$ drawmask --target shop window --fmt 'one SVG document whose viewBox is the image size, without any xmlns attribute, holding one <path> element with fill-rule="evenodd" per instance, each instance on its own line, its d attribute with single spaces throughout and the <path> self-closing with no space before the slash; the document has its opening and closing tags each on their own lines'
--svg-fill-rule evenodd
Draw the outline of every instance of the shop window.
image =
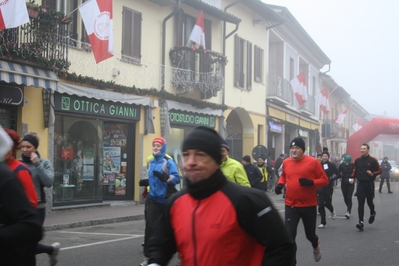
<svg viewBox="0 0 399 266">
<path fill-rule="evenodd" d="M 54 146 L 54 188 L 54 204 L 72 201 L 97 201 L 102 199 L 101 190 L 101 183 L 102 145 L 102 122 L 98 120 L 93 120 L 64 116 L 56 115 L 55 125 Z"/>
</svg>

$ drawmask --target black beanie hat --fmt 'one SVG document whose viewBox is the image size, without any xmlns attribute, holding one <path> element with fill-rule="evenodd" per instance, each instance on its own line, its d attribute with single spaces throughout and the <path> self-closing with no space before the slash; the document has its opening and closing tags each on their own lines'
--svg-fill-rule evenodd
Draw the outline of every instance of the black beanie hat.
<svg viewBox="0 0 399 266">
<path fill-rule="evenodd" d="M 246 155 L 241 159 L 249 163 L 251 162 L 250 156 L 248 155 Z"/>
<path fill-rule="evenodd" d="M 37 137 L 31 134 L 28 134 L 24 136 L 22 140 L 23 141 L 27 141 L 32 144 L 35 148 L 36 149 L 37 149 L 39 144 L 38 139 Z"/>
<path fill-rule="evenodd" d="M 292 146 L 296 146 L 300 148 L 305 152 L 305 143 L 303 139 L 299 137 L 296 138 L 295 138 L 291 141 L 290 145 L 290 149 Z"/>
<path fill-rule="evenodd" d="M 183 152 L 188 149 L 197 149 L 203 151 L 209 155 L 220 165 L 222 157 L 221 150 L 221 138 L 215 130 L 208 127 L 200 126 L 193 129 L 188 135 L 183 142 L 182 147 Z"/>
</svg>

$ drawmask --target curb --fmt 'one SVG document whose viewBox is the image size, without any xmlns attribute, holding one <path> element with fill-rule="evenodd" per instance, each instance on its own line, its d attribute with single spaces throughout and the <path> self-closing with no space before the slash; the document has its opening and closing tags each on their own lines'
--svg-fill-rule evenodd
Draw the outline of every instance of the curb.
<svg viewBox="0 0 399 266">
<path fill-rule="evenodd" d="M 46 225 L 42 228 L 46 231 L 52 231 L 66 229 L 82 227 L 97 225 L 114 223 L 131 221 L 140 220 L 144 220 L 144 214 L 140 214 L 142 215 L 125 216 L 121 217 L 108 218 L 91 220 L 75 222 L 60 224 Z"/>
</svg>

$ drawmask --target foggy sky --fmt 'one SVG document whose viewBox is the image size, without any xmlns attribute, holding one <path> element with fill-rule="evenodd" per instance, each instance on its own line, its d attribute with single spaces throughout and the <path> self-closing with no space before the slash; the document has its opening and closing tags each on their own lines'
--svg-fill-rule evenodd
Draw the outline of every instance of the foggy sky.
<svg viewBox="0 0 399 266">
<path fill-rule="evenodd" d="M 399 62 L 399 1 L 395 0 L 280 0 L 262 0 L 263 2 L 274 5 L 285 6 L 323 51 L 331 59 L 331 70 L 327 73 L 342 87 L 348 92 L 355 101 L 371 114 L 384 115 L 399 119 L 399 86 L 398 82 Z M 321 71 L 327 71 L 327 66 Z"/>
</svg>

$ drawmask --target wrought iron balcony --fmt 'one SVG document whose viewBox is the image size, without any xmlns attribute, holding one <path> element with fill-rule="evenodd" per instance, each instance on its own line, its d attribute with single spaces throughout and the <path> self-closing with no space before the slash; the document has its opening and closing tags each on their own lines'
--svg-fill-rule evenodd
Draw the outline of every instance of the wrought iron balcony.
<svg viewBox="0 0 399 266">
<path fill-rule="evenodd" d="M 174 48 L 169 53 L 173 68 L 171 80 L 172 84 L 176 90 L 176 94 L 182 94 L 196 90 L 200 90 L 206 99 L 216 95 L 216 93 L 224 88 L 225 81 L 223 75 L 224 71 L 224 67 L 227 62 L 226 57 L 219 53 L 208 50 L 200 49 L 195 49 L 188 47 Z"/>
<path fill-rule="evenodd" d="M 329 128 L 329 134 L 326 134 L 326 137 L 330 138 L 343 139 L 348 139 L 349 135 L 349 131 L 344 125 L 336 123 L 333 119 L 323 119 L 322 128 Z M 328 125 L 327 127 L 323 125 Z M 323 136 L 323 131 L 322 134 Z"/>
<path fill-rule="evenodd" d="M 315 97 L 308 94 L 307 97 L 307 101 L 302 105 L 298 107 L 298 110 L 303 113 L 309 115 L 315 115 Z"/>
<path fill-rule="evenodd" d="M 268 83 L 267 94 L 267 98 L 270 99 L 275 100 L 283 104 L 288 105 L 292 102 L 292 90 L 289 81 L 281 77 L 276 74 L 269 74 Z"/>
<path fill-rule="evenodd" d="M 13 28 L 0 31 L 0 57 L 6 58 L 10 60 L 25 60 L 33 64 L 37 64 L 52 69 L 57 72 L 67 70 L 70 64 L 68 61 L 68 46 L 66 44 L 69 22 L 68 18 L 64 17 L 62 13 L 54 11 L 45 10 L 45 12 L 39 12 L 38 18 L 31 18 L 29 23 L 23 25 L 17 28 Z M 57 14 L 59 16 L 53 16 Z"/>
</svg>

